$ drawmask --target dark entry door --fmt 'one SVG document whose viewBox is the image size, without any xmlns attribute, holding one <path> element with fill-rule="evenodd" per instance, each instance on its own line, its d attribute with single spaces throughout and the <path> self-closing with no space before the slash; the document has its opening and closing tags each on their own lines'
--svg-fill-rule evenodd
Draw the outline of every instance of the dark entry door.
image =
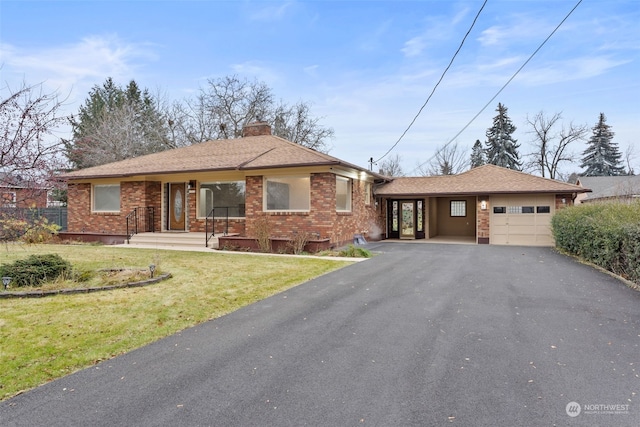
<svg viewBox="0 0 640 427">
<path fill-rule="evenodd" d="M 185 183 L 171 183 L 169 186 L 168 220 L 168 229 L 171 230 L 184 231 L 186 223 L 185 218 L 185 210 L 186 201 L 185 194 Z"/>
</svg>

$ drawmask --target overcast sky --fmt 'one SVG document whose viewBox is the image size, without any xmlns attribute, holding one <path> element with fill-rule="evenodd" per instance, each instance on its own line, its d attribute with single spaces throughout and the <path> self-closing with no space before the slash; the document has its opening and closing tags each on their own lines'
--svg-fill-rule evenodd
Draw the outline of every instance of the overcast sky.
<svg viewBox="0 0 640 427">
<path fill-rule="evenodd" d="M 205 1 L 0 1 L 0 68 L 3 98 L 7 87 L 15 89 L 24 81 L 29 84 L 44 83 L 47 90 L 55 90 L 67 98 L 65 112 L 75 113 L 93 88 L 111 77 L 124 87 L 132 78 L 141 86 L 178 100 L 193 96 L 209 80 L 233 74 L 266 82 L 278 98 L 291 104 L 301 100 L 312 104 L 312 114 L 322 118 L 321 123 L 336 130 L 330 154 L 366 168 L 369 158 L 379 159 L 396 143 L 432 91 L 480 9 L 484 1 Z M 622 152 L 630 145 L 638 145 L 634 167 L 640 169 L 640 0 L 584 0 L 554 35 L 495 100 L 456 138 L 461 148 L 470 149 L 477 138 L 484 142 L 498 102 L 504 103 L 515 126 L 522 156 L 532 150 L 526 120 L 542 110 L 549 115 L 561 112 L 565 121 L 595 126 L 600 112 L 604 112 Z M 528 1 L 489 0 L 443 81 L 412 127 L 387 158 L 400 155 L 404 171 L 415 174 L 416 166 L 429 160 L 437 147 L 453 139 L 500 89 L 574 7 L 579 0 Z M 587 146 L 576 144 L 575 151 L 581 153 Z"/>
</svg>

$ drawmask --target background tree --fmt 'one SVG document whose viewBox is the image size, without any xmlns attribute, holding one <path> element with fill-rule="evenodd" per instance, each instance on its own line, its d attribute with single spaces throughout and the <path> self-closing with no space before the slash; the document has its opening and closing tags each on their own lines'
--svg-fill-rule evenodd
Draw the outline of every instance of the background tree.
<svg viewBox="0 0 640 427">
<path fill-rule="evenodd" d="M 397 154 L 393 157 L 389 158 L 385 160 L 380 164 L 379 171 L 380 174 L 392 177 L 400 177 L 405 175 L 401 165 L 402 158 Z"/>
<path fill-rule="evenodd" d="M 307 147 L 323 152 L 329 151 L 328 142 L 334 135 L 333 129 L 322 126 L 319 118 L 313 117 L 309 103 L 301 101 L 291 106 L 282 101 L 276 102 L 272 90 L 263 82 L 242 79 L 237 76 L 227 76 L 222 78 L 209 80 L 206 86 L 202 88 L 196 99 L 186 101 L 182 104 L 175 103 L 168 114 L 171 133 L 176 145 L 187 145 L 214 139 L 232 139 L 241 137 L 243 128 L 246 124 L 258 120 L 271 124 L 273 134 Z"/>
<path fill-rule="evenodd" d="M 24 84 L 17 90 L 13 91 L 7 86 L 0 88 L 0 185 L 13 186 L 18 181 L 22 187 L 35 190 L 45 187 L 49 188 L 57 182 L 52 177 L 63 167 L 64 160 L 60 154 L 61 148 L 59 140 L 54 134 L 55 130 L 67 119 L 59 114 L 63 103 L 58 100 L 57 94 L 43 92 L 41 85 L 31 86 Z"/>
<path fill-rule="evenodd" d="M 498 114 L 493 120 L 493 126 L 487 130 L 486 134 L 487 138 L 486 145 L 486 151 L 487 163 L 496 165 L 515 170 L 521 170 L 522 164 L 519 158 L 517 140 L 513 139 L 512 134 L 515 132 L 516 128 L 507 114 L 507 108 L 500 103 L 496 110 Z"/>
<path fill-rule="evenodd" d="M 548 177 L 552 179 L 561 179 L 559 169 L 562 163 L 576 161 L 576 155 L 569 151 L 569 145 L 576 141 L 580 141 L 585 139 L 588 129 L 586 125 L 576 125 L 571 122 L 568 126 L 562 125 L 558 131 L 557 128 L 562 118 L 561 113 L 556 113 L 549 117 L 541 111 L 532 118 L 527 117 L 527 123 L 533 128 L 529 133 L 534 134 L 534 139 L 532 143 L 535 148 L 534 152 L 527 156 L 532 160 L 528 163 L 534 170 L 540 173 L 542 177 Z"/>
<path fill-rule="evenodd" d="M 609 125 L 606 124 L 606 118 L 604 113 L 600 113 L 598 123 L 592 128 L 593 132 L 588 141 L 588 147 L 583 153 L 581 168 L 587 168 L 581 176 L 609 176 L 624 175 L 625 171 L 622 162 L 622 154 L 619 152 L 617 144 L 613 142 L 614 133 Z"/>
<path fill-rule="evenodd" d="M 486 161 L 484 149 L 480 140 L 476 140 L 472 148 L 470 160 L 470 167 L 473 168 L 486 164 Z"/>
<path fill-rule="evenodd" d="M 419 167 L 420 173 L 424 176 L 447 175 L 457 174 L 467 169 L 469 165 L 468 156 L 467 152 L 459 147 L 458 141 L 437 147 L 435 154 L 427 164 Z"/>
<path fill-rule="evenodd" d="M 141 91 L 133 79 L 124 89 L 114 83 L 109 77 L 102 86 L 94 86 L 84 104 L 80 107 L 78 115 L 70 120 L 72 127 L 72 140 L 64 141 L 67 157 L 75 168 L 84 168 L 169 149 L 175 146 L 170 139 L 168 122 L 160 110 L 159 103 L 147 90 Z"/>
</svg>

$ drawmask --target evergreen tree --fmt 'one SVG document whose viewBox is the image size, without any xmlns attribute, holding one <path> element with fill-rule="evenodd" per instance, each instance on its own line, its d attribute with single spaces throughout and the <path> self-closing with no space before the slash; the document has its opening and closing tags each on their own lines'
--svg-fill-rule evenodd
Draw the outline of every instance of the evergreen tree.
<svg viewBox="0 0 640 427">
<path fill-rule="evenodd" d="M 617 144 L 612 141 L 614 134 L 610 126 L 606 124 L 606 118 L 604 113 L 600 113 L 598 123 L 593 128 L 593 133 L 588 142 L 588 147 L 583 153 L 581 167 L 586 169 L 581 176 L 614 176 L 626 174 L 622 163 L 622 154 L 619 152 Z"/>
<path fill-rule="evenodd" d="M 172 148 L 162 114 L 156 104 L 156 100 L 149 94 L 148 90 L 141 91 L 136 82 L 132 80 L 124 89 L 115 84 L 109 77 L 102 86 L 94 86 L 84 104 L 80 107 L 77 117 L 72 117 L 70 121 L 72 128 L 72 139 L 64 141 L 66 155 L 75 168 L 83 168 L 125 159 Z"/>
<path fill-rule="evenodd" d="M 485 154 L 481 141 L 477 139 L 472 148 L 470 163 L 471 169 L 486 164 Z"/>
<path fill-rule="evenodd" d="M 493 126 L 487 130 L 486 134 L 487 138 L 486 145 L 486 163 L 492 164 L 515 170 L 520 170 L 522 165 L 519 159 L 517 140 L 513 139 L 512 135 L 516 128 L 511 121 L 507 114 L 507 108 L 500 103 L 496 110 L 498 114 L 493 120 Z"/>
</svg>

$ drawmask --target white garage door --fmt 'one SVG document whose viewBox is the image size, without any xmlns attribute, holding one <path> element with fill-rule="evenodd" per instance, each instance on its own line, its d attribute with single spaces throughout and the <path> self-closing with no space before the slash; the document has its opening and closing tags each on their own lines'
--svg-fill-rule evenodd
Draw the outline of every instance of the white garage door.
<svg viewBox="0 0 640 427">
<path fill-rule="evenodd" d="M 555 208 L 553 195 L 512 195 L 508 196 L 490 196 L 490 244 L 537 246 L 553 246 L 554 242 L 550 224 Z"/>
</svg>

